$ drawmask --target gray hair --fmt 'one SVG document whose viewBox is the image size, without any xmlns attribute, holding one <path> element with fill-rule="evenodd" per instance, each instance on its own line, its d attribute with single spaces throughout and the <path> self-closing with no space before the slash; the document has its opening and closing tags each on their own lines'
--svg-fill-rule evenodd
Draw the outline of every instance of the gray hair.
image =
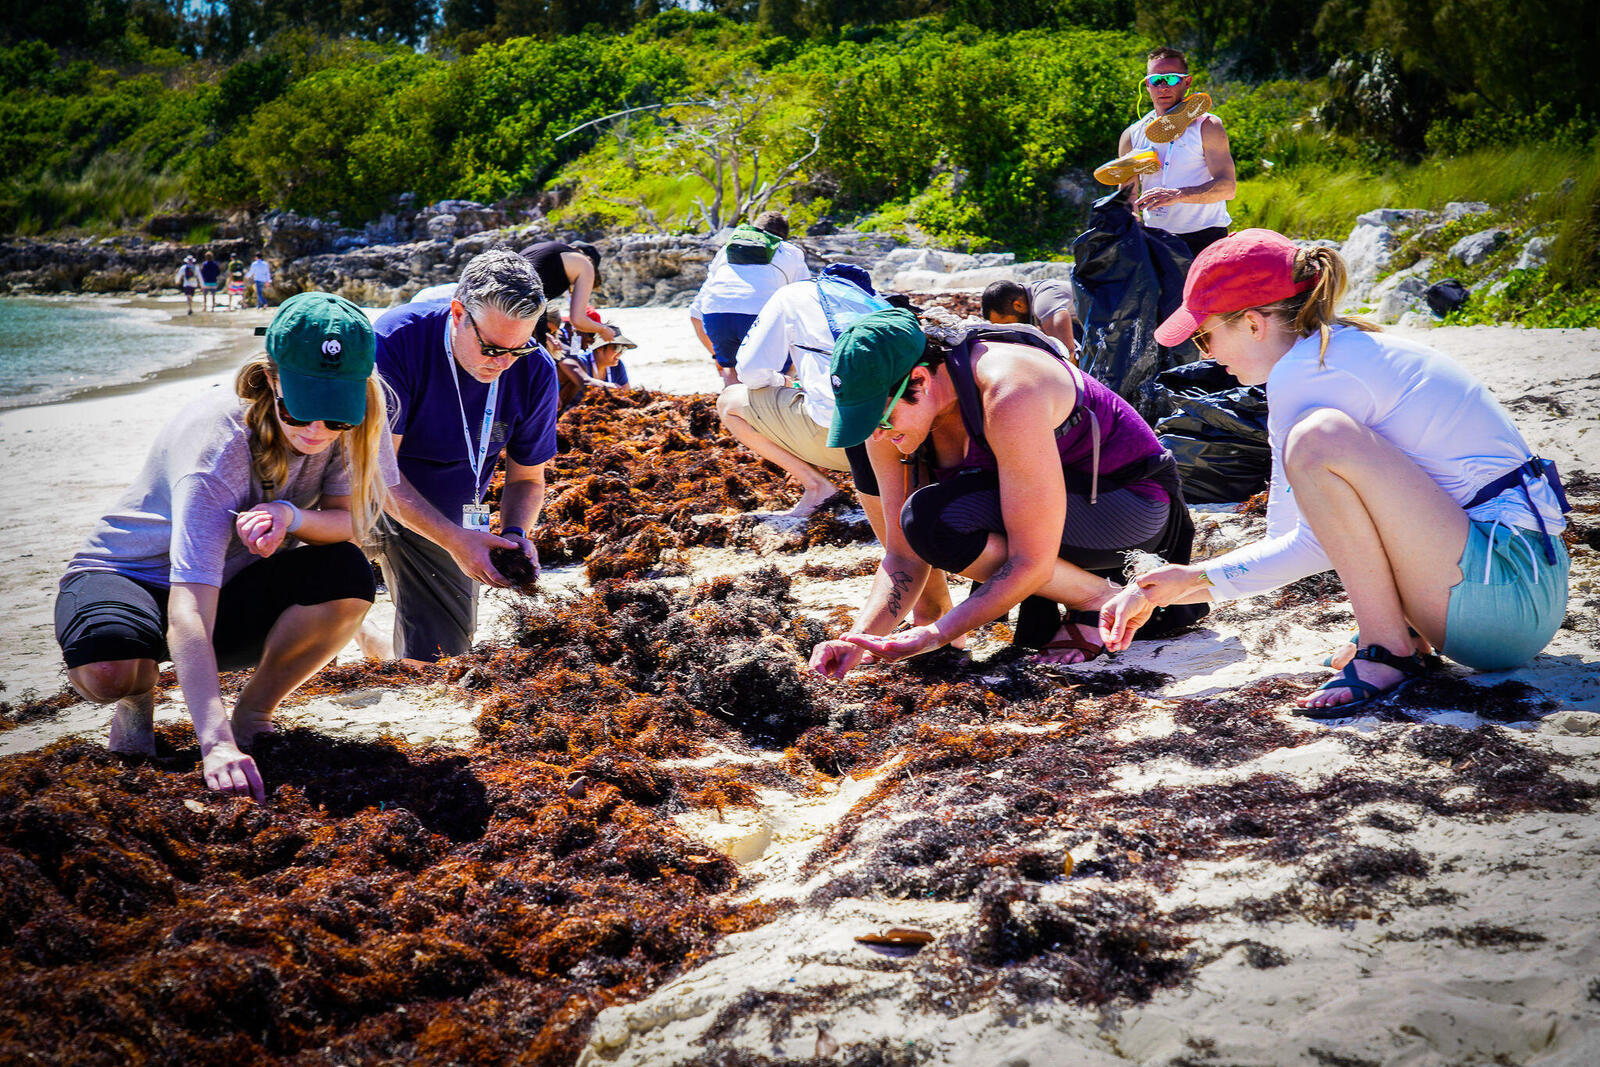
<svg viewBox="0 0 1600 1067">
<path fill-rule="evenodd" d="M 488 307 L 517 320 L 537 320 L 543 315 L 546 301 L 541 281 L 528 260 L 508 249 L 492 249 L 473 257 L 464 266 L 454 294 L 454 299 L 462 303 L 469 313 Z"/>
</svg>

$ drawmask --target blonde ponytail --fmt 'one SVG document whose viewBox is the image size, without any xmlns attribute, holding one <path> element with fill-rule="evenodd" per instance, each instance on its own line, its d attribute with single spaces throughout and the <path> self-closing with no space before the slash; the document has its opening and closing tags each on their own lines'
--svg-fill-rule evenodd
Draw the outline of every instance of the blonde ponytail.
<svg viewBox="0 0 1600 1067">
<path fill-rule="evenodd" d="M 1381 327 L 1363 318 L 1339 315 L 1337 309 L 1348 285 L 1348 268 L 1336 249 L 1321 246 L 1300 249 L 1296 252 L 1291 276 L 1298 283 L 1314 278 L 1314 284 L 1306 292 L 1254 309 L 1267 316 L 1280 315 L 1290 320 L 1294 334 L 1304 338 L 1314 332 L 1320 333 L 1319 367 L 1323 366 L 1333 325 L 1351 326 L 1366 332 L 1380 332 Z"/>
</svg>

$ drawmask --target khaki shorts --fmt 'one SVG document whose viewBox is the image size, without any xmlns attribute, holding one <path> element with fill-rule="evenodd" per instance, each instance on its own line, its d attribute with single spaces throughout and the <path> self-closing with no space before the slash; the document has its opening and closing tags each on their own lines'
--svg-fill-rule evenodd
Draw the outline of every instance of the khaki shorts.
<svg viewBox="0 0 1600 1067">
<path fill-rule="evenodd" d="M 742 384 L 734 384 L 723 393 L 725 410 L 744 419 L 762 435 L 812 466 L 833 471 L 849 470 L 849 462 L 844 449 L 827 447 L 828 428 L 815 423 L 806 412 L 804 392 L 791 386 L 751 388 Z"/>
</svg>

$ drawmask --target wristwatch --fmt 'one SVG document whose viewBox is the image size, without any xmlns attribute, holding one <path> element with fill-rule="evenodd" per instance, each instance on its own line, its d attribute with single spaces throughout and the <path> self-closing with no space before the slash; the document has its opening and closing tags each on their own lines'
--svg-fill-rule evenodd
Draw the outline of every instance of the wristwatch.
<svg viewBox="0 0 1600 1067">
<path fill-rule="evenodd" d="M 514 536 L 526 539 L 525 531 L 521 527 L 515 526 L 509 526 L 502 529 L 500 536 L 505 537 L 509 537 Z"/>
</svg>

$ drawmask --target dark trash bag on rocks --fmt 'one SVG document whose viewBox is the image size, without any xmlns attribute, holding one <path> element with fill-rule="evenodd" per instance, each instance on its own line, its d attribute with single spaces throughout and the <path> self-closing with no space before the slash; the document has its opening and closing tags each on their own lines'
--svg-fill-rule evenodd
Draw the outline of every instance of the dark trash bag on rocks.
<svg viewBox="0 0 1600 1067">
<path fill-rule="evenodd" d="M 1459 308 L 1467 302 L 1470 292 L 1458 279 L 1447 278 L 1429 287 L 1424 294 L 1424 298 L 1433 314 L 1442 317 Z"/>
<path fill-rule="evenodd" d="M 1087 230 L 1073 240 L 1073 278 L 1084 336 L 1079 354 L 1081 368 L 1128 401 L 1152 424 L 1170 410 L 1166 396 L 1157 390 L 1155 380 L 1160 371 L 1195 360 L 1200 355 L 1192 340 L 1170 349 L 1156 343 L 1153 330 L 1181 305 L 1183 286 L 1192 256 L 1183 241 L 1171 233 L 1142 226 L 1121 194 L 1113 194 L 1094 203 Z"/>
<path fill-rule="evenodd" d="M 1243 501 L 1265 488 L 1270 476 L 1270 445 L 1267 429 L 1267 397 L 1261 386 L 1245 387 L 1214 362 L 1204 360 L 1174 368 L 1159 375 L 1156 387 L 1169 398 L 1175 410 L 1157 422 L 1155 429 L 1160 442 L 1175 456 L 1187 503 L 1230 503 Z"/>
</svg>

